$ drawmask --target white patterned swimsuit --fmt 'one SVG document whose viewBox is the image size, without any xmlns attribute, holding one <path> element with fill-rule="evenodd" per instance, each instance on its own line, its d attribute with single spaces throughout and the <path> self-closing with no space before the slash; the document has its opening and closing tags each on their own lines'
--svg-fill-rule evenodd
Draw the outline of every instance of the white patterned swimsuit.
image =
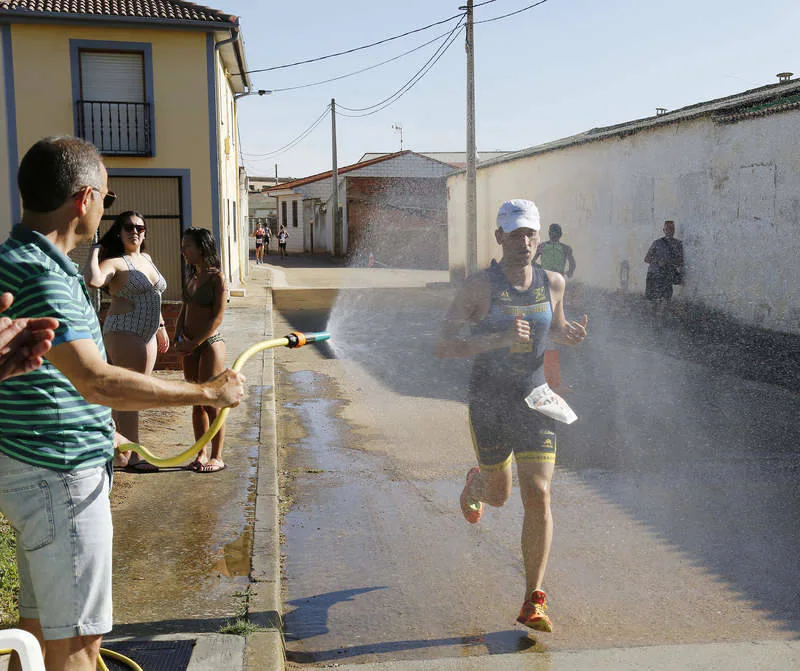
<svg viewBox="0 0 800 671">
<path fill-rule="evenodd" d="M 131 311 L 124 313 L 108 314 L 105 319 L 103 327 L 103 333 L 123 332 L 138 335 L 146 344 L 154 336 L 159 327 L 161 314 L 161 295 L 165 290 L 167 286 L 165 279 L 150 261 L 159 277 L 154 285 L 145 273 L 137 269 L 126 256 L 121 256 L 127 266 L 129 273 L 128 281 L 115 296 L 130 301 L 133 307 Z"/>
</svg>

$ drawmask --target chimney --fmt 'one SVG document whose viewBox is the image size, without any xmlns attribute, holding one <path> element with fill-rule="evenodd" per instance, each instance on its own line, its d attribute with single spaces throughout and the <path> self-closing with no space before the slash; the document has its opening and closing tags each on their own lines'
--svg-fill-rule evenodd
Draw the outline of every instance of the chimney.
<svg viewBox="0 0 800 671">
<path fill-rule="evenodd" d="M 790 81 L 794 73 L 790 72 L 782 72 L 775 75 L 777 76 L 780 83 L 786 82 Z"/>
<path fill-rule="evenodd" d="M 667 108 L 660 107 L 656 107 L 656 116 L 661 116 L 666 114 L 667 112 Z"/>
</svg>

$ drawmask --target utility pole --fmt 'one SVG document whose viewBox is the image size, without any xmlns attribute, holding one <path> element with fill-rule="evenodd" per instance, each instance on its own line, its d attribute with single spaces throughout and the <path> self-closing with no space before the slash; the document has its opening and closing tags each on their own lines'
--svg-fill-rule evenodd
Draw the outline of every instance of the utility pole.
<svg viewBox="0 0 800 671">
<path fill-rule="evenodd" d="M 474 65 L 474 33 L 473 0 L 467 0 L 466 11 L 466 42 L 467 64 L 467 115 L 466 198 L 466 270 L 468 276 L 478 270 L 477 237 L 477 212 L 475 114 Z"/>
<path fill-rule="evenodd" d="M 333 250 L 334 256 L 340 256 L 342 253 L 342 223 L 339 216 L 339 194 L 338 177 L 337 154 L 336 125 L 335 99 L 331 99 L 331 105 L 332 127 L 332 178 L 333 190 L 332 205 L 333 211 L 332 215 L 333 227 Z"/>
</svg>

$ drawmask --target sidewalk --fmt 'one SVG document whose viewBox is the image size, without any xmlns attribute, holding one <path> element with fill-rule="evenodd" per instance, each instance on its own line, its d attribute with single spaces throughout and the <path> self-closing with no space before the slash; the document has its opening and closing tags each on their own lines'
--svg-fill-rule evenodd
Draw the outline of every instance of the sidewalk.
<svg viewBox="0 0 800 671">
<path fill-rule="evenodd" d="M 227 469 L 215 474 L 199 474 L 177 468 L 150 474 L 116 471 L 112 500 L 115 529 L 114 550 L 114 631 L 104 639 L 103 646 L 131 657 L 149 671 L 207 671 L 244 669 L 248 657 L 253 669 L 281 669 L 283 654 L 278 615 L 280 608 L 280 563 L 272 351 L 253 356 L 241 370 L 247 376 L 248 398 L 228 415 L 223 456 Z M 227 307 L 222 331 L 227 347 L 226 365 L 231 366 L 239 354 L 254 343 L 273 337 L 269 275 L 259 267 L 252 273 L 246 297 L 233 297 Z M 190 408 L 157 408 L 140 414 L 141 441 L 159 455 L 174 455 L 193 443 Z M 249 622 L 267 630 L 250 636 L 219 633 L 222 628 L 246 614 Z M 156 374 L 171 379 L 182 379 L 178 371 L 164 371 Z"/>
</svg>

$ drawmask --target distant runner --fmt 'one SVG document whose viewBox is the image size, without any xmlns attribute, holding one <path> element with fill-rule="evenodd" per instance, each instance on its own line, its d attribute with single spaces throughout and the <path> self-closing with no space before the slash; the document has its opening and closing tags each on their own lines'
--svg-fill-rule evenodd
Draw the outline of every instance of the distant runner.
<svg viewBox="0 0 800 671">
<path fill-rule="evenodd" d="M 258 223 L 256 228 L 252 234 L 255 239 L 255 250 L 256 264 L 263 264 L 264 247 L 266 239 L 266 231 L 262 224 Z"/>
<path fill-rule="evenodd" d="M 562 344 L 577 345 L 586 338 L 586 314 L 580 323 L 565 321 L 563 302 L 565 282 L 561 275 L 531 265 L 539 242 L 540 218 L 534 202 L 514 199 L 503 204 L 498 212 L 495 236 L 504 251 L 500 262 L 468 278 L 448 311 L 436 352 L 440 357 L 475 357 L 469 387 L 469 416 L 479 465 L 469 470 L 460 499 L 461 511 L 468 522 L 475 524 L 480 520 L 484 504 L 500 507 L 508 500 L 512 487 L 512 453 L 516 458 L 523 508 L 522 549 L 526 578 L 526 589 L 518 622 L 537 631 L 552 632 L 552 624 L 546 612 L 547 598 L 542 586 L 554 528 L 550 505 L 550 486 L 556 458 L 555 420 L 532 409 L 531 391 L 542 390 L 543 399 L 536 402 L 557 405 L 564 402 L 544 386 L 543 358 L 545 335 Z"/>
<path fill-rule="evenodd" d="M 278 234 L 278 238 L 280 257 L 283 258 L 287 253 L 287 242 L 289 235 L 284 226 L 282 226 Z"/>
<path fill-rule="evenodd" d="M 576 266 L 574 255 L 571 247 L 561 242 L 563 233 L 562 228 L 558 223 L 552 223 L 548 229 L 549 241 L 539 244 L 533 261 L 539 260 L 539 265 L 546 270 L 560 273 L 569 279 L 573 276 Z M 544 367 L 546 380 L 552 389 L 557 393 L 561 394 L 571 390 L 570 386 L 562 386 L 559 351 L 551 345 L 544 352 Z"/>
</svg>

